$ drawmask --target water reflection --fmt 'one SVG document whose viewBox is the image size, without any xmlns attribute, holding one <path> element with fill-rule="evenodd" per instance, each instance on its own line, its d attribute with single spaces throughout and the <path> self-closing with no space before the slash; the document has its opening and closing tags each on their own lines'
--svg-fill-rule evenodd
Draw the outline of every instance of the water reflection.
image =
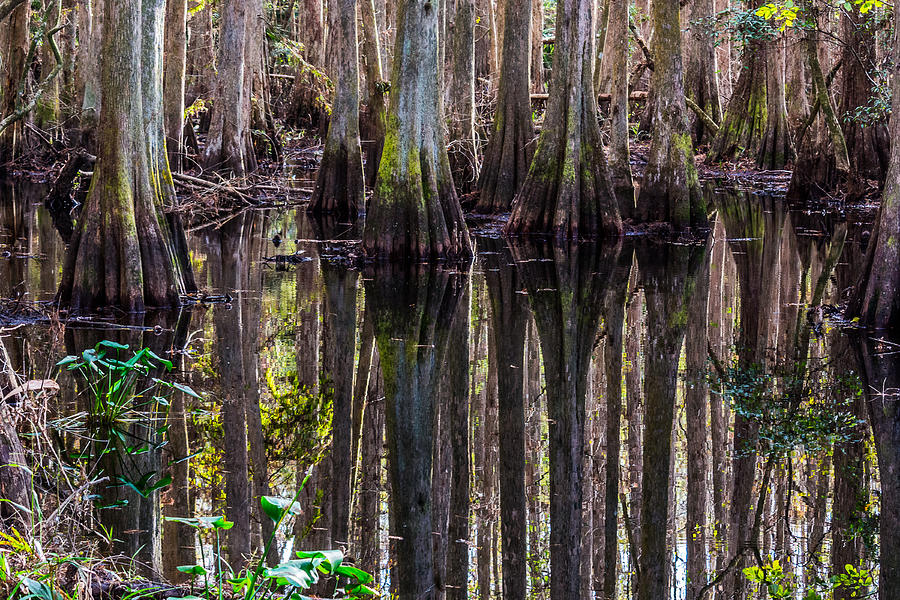
<svg viewBox="0 0 900 600">
<path fill-rule="evenodd" d="M 396 581 L 392 584 L 401 600 L 435 597 L 435 568 L 433 562 L 432 459 L 438 368 L 445 361 L 453 316 L 459 308 L 467 273 L 426 266 L 378 265 L 366 269 L 366 309 L 371 315 L 384 383 L 388 469 L 393 494 L 390 499 L 390 531 L 396 542 Z"/>
<path fill-rule="evenodd" d="M 272 527 L 256 508 L 261 495 L 291 496 L 310 466 L 313 474 L 300 500 L 304 513 L 279 538 L 273 563 L 296 549 L 343 548 L 356 565 L 375 573 L 380 586 L 402 598 L 757 598 L 761 591 L 740 569 L 779 560 L 794 596 L 800 598 L 847 564 L 879 567 L 884 598 L 898 577 L 891 538 L 876 548 L 878 518 L 884 531 L 896 525 L 896 434 L 893 345 L 844 335 L 828 321 L 832 305 L 846 298 L 861 251 L 862 229 L 824 215 L 787 210 L 776 197 L 716 190 L 717 219 L 707 243 L 667 244 L 632 237 L 615 246 L 549 244 L 478 238 L 479 255 L 472 266 L 355 265 L 346 255 L 357 232 L 339 223 L 308 220 L 304 213 L 246 213 L 194 232 L 189 241 L 201 286 L 227 300 L 159 323 L 162 332 L 67 329 L 64 350 L 43 324 L 0 333 L 14 369 L 32 374 L 104 337 L 168 351 L 184 349 L 182 378 L 208 395 L 204 401 L 178 396 L 169 409 L 169 445 L 145 459 L 174 477 L 162 500 L 165 515 L 222 514 L 236 523 L 226 538 L 228 560 L 234 568 L 259 552 Z M 0 211 L 0 243 L 16 251 L 0 261 L 0 295 L 48 298 L 57 284 L 62 245 L 46 212 L 17 191 Z M 98 516 L 123 531 L 121 554 L 142 549 L 141 561 L 175 579 L 176 566 L 196 562 L 199 549 L 194 533 L 174 523 L 159 524 L 159 503 L 152 498 Z M 784 413 L 817 422 L 822 431 L 779 442 Z M 733 379 L 751 372 L 766 411 L 742 404 Z M 328 581 L 313 591 L 327 597 L 334 589 Z"/>
</svg>

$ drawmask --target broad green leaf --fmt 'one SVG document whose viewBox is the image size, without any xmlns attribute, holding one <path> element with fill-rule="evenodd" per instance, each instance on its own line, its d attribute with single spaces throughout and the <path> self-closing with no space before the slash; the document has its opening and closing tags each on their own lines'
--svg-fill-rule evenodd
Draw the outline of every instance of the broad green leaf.
<svg viewBox="0 0 900 600">
<path fill-rule="evenodd" d="M 176 569 L 181 572 L 192 575 L 203 575 L 207 574 L 207 570 L 203 566 L 199 565 L 187 565 L 183 566 L 177 566 Z"/>
<path fill-rule="evenodd" d="M 300 514 L 301 510 L 298 504 L 292 500 L 269 496 L 263 496 L 261 499 L 261 505 L 264 512 L 274 523 L 278 523 L 287 514 L 295 515 Z"/>
<path fill-rule="evenodd" d="M 109 340 L 101 340 L 97 345 L 97 349 L 103 347 L 120 350 L 127 350 L 130 346 Z"/>
<path fill-rule="evenodd" d="M 189 386 L 177 383 L 173 383 L 174 388 L 188 395 L 197 399 L 202 399 L 202 397 Z"/>
<path fill-rule="evenodd" d="M 372 575 L 358 568 L 347 565 L 341 565 L 334 569 L 334 574 L 353 578 L 359 584 L 365 584 L 370 582 L 374 579 Z"/>
<path fill-rule="evenodd" d="M 318 561 L 314 559 L 300 559 L 287 561 L 274 568 L 266 570 L 266 577 L 275 579 L 279 585 L 289 585 L 300 589 L 305 590 L 318 581 L 318 574 L 316 569 L 321 559 Z"/>
<path fill-rule="evenodd" d="M 343 552 L 340 550 L 327 550 L 325 551 L 297 551 L 296 556 L 301 559 L 319 560 L 318 567 L 325 573 L 334 574 L 336 569 L 341 566 L 343 559 Z"/>
</svg>

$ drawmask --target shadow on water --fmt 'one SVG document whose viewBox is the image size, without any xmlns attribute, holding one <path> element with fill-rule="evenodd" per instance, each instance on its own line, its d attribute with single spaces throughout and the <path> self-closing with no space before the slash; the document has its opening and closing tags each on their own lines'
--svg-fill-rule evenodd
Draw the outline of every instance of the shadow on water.
<svg viewBox="0 0 900 600">
<path fill-rule="evenodd" d="M 226 301 L 175 313 L 149 314 L 113 327 L 31 324 L 0 329 L 0 339 L 11 367 L 29 378 L 56 376 L 51 364 L 105 339 L 151 350 L 177 364 L 173 377 L 205 395 L 174 394 L 167 410 L 166 444 L 127 462 L 108 457 L 102 471 L 112 482 L 154 471 L 173 478 L 171 485 L 142 496 L 126 485 L 98 485 L 97 522 L 117 533 L 109 552 L 136 557 L 146 572 L 185 581 L 177 566 L 196 563 L 201 550 L 191 529 L 160 517 L 223 514 L 236 524 L 225 535 L 226 557 L 235 569 L 257 554 L 273 528 L 258 507 L 260 495 L 291 496 L 308 470 L 311 478 L 299 500 L 304 512 L 278 534 L 272 565 L 296 550 L 339 548 L 399 598 L 723 598 L 760 598 L 759 567 L 797 598 L 812 590 L 828 594 L 826 581 L 850 564 L 873 574 L 878 583 L 853 589 L 857 597 L 879 585 L 883 599 L 900 589 L 895 536 L 876 534 L 898 528 L 900 436 L 895 404 L 898 367 L 893 342 L 845 334 L 834 317 L 854 282 L 866 238 L 865 227 L 822 213 L 790 210 L 776 197 L 709 189 L 717 215 L 708 239 L 687 244 L 628 237 L 615 245 L 577 244 L 562 246 L 522 239 L 477 238 L 478 255 L 472 265 L 362 265 L 354 258 L 358 227 L 308 218 L 303 212 L 249 212 L 192 233 L 188 240 L 199 286 Z M 15 188 L 0 203 L 0 297 L 33 301 L 53 298 L 64 250 L 58 226 L 31 190 Z M 86 400 L 69 376 L 59 375 L 62 389 L 52 417 L 71 416 Z M 68 431 L 56 432 L 61 448 L 77 450 L 85 443 Z M 313 592 L 329 596 L 333 583 L 324 582 Z M 834 597 L 851 597 L 848 583 Z"/>
</svg>

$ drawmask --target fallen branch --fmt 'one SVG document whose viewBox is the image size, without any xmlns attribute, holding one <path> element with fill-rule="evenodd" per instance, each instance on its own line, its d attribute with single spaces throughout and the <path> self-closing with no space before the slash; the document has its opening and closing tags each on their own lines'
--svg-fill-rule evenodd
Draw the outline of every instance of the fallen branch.
<svg viewBox="0 0 900 600">
<path fill-rule="evenodd" d="M 719 126 L 696 102 L 686 95 L 685 100 L 687 107 L 694 111 L 706 127 L 715 135 L 719 131 Z"/>
<path fill-rule="evenodd" d="M 646 59 L 647 66 L 651 71 L 654 70 L 654 61 L 650 50 L 638 31 L 632 19 L 629 19 L 629 29 L 634 37 L 636 42 L 642 51 Z"/>
</svg>

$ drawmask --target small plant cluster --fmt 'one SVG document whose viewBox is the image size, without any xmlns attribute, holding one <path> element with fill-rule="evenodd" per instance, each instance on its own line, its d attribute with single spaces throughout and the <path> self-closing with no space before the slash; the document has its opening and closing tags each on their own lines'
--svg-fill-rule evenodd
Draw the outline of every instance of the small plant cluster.
<svg viewBox="0 0 900 600">
<path fill-rule="evenodd" d="M 771 562 L 760 565 L 755 565 L 742 570 L 749 581 L 755 584 L 760 597 L 768 597 L 774 600 L 787 600 L 797 597 L 797 584 L 790 571 L 785 571 L 780 562 L 776 559 Z M 815 587 L 809 588 L 803 596 L 803 600 L 822 600 L 837 589 L 842 587 L 850 591 L 850 596 L 854 598 L 863 598 L 872 586 L 874 580 L 871 572 L 863 567 L 856 567 L 847 563 L 844 572 L 833 575 L 827 580 L 817 579 Z"/>
<path fill-rule="evenodd" d="M 199 399 L 199 395 L 189 386 L 161 379 L 154 374 L 173 370 L 173 363 L 147 348 L 132 352 L 127 345 L 105 340 L 76 356 L 70 355 L 58 362 L 57 366 L 77 375 L 86 392 L 87 409 L 51 422 L 50 427 L 62 433 L 70 433 L 82 438 L 86 443 L 68 458 L 73 462 L 84 464 L 90 477 L 102 470 L 102 462 L 110 460 L 118 467 L 111 475 L 115 484 L 127 487 L 144 497 L 170 484 L 172 478 L 155 470 L 144 471 L 137 458 L 146 453 L 159 450 L 165 443 L 167 411 L 171 394 L 178 391 Z"/>
<path fill-rule="evenodd" d="M 297 551 L 294 558 L 283 562 L 275 567 L 265 568 L 266 559 L 271 551 L 278 531 L 288 518 L 299 513 L 297 500 L 310 475 L 307 475 L 294 497 L 290 500 L 267 496 L 260 498 L 263 511 L 274 524 L 274 528 L 256 565 L 235 574 L 221 555 L 220 532 L 231 528 L 234 524 L 223 517 L 169 518 L 166 519 L 187 525 L 210 537 L 214 554 L 212 558 L 213 572 L 209 573 L 203 544 L 201 544 L 201 564 L 180 566 L 177 570 L 203 579 L 203 596 L 191 595 L 184 596 L 184 600 L 223 600 L 226 586 L 230 586 L 234 595 L 243 595 L 243 600 L 265 600 L 276 597 L 292 600 L 308 600 L 302 593 L 318 583 L 321 574 L 335 578 L 334 598 L 349 600 L 377 596 L 378 592 L 372 585 L 374 579 L 372 575 L 351 565 L 344 564 L 344 556 L 341 550 L 314 551 Z"/>
</svg>

